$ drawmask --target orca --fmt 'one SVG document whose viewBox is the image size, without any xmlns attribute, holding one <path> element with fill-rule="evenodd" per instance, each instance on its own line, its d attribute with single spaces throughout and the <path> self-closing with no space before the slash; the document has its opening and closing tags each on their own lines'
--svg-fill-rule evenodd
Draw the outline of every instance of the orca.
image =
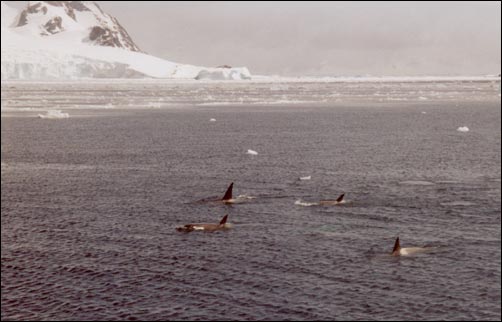
<svg viewBox="0 0 502 322">
<path fill-rule="evenodd" d="M 413 254 L 418 253 L 424 252 L 430 249 L 432 247 L 409 247 L 403 248 L 400 246 L 400 242 L 399 237 L 397 237 L 391 254 L 393 256 L 405 256 Z"/>
<path fill-rule="evenodd" d="M 188 224 L 181 226 L 176 227 L 176 230 L 180 232 L 186 232 L 186 233 L 194 231 L 203 231 L 212 232 L 222 230 L 227 230 L 231 228 L 231 225 L 227 223 L 228 214 L 223 217 L 219 223 L 220 224 L 206 224 L 202 223 Z"/>
<path fill-rule="evenodd" d="M 197 201 L 197 202 L 202 203 L 221 203 L 227 205 L 238 204 L 243 203 L 256 198 L 251 196 L 245 195 L 240 195 L 236 197 L 233 197 L 233 183 L 234 185 L 233 181 L 228 187 L 223 197 L 219 198 L 208 198 Z"/>
<path fill-rule="evenodd" d="M 227 190 L 224 195 L 221 199 L 221 202 L 228 204 L 228 203 L 232 203 L 236 200 L 232 198 L 233 185 L 234 183 L 232 182 L 227 189 Z"/>
<path fill-rule="evenodd" d="M 215 203 L 232 204 L 237 202 L 237 200 L 233 198 L 233 183 L 234 185 L 233 181 L 228 187 L 225 193 L 222 198 L 217 197 L 213 197 L 207 198 L 197 201 L 197 202 L 202 203 Z"/>
<path fill-rule="evenodd" d="M 319 202 L 319 206 L 320 205 L 330 206 L 337 205 L 345 203 L 344 196 L 346 194 L 342 194 L 335 200 L 322 200 Z"/>
</svg>

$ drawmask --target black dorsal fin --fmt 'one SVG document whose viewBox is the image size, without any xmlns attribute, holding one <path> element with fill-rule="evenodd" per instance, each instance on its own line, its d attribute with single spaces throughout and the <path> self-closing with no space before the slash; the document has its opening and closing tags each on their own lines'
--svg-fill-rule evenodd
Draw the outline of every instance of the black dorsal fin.
<svg viewBox="0 0 502 322">
<path fill-rule="evenodd" d="M 392 251 L 392 254 L 396 254 L 401 249 L 400 244 L 399 237 L 397 237 L 395 242 L 394 247 Z"/>
<path fill-rule="evenodd" d="M 223 198 L 221 199 L 224 200 L 228 200 L 232 199 L 233 181 L 229 186 Z"/>
<path fill-rule="evenodd" d="M 228 217 L 228 214 L 224 216 L 221 220 L 219 224 L 220 225 L 225 225 Z"/>
<path fill-rule="evenodd" d="M 344 196 L 344 194 L 341 194 L 336 200 L 336 202 L 341 202 L 343 200 Z"/>
</svg>

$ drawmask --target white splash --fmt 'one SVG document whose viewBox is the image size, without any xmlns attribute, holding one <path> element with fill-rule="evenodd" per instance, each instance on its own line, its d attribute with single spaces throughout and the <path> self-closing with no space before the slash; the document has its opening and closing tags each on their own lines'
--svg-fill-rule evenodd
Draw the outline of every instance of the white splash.
<svg viewBox="0 0 502 322">
<path fill-rule="evenodd" d="M 311 174 L 310 176 L 300 177 L 299 179 L 303 181 L 307 180 L 311 180 Z"/>
<path fill-rule="evenodd" d="M 427 114 L 428 113 L 424 111 L 420 112 L 423 114 Z"/>
<path fill-rule="evenodd" d="M 408 256 L 417 253 L 425 252 L 426 250 L 425 248 L 417 247 L 409 247 L 407 248 L 402 248 L 399 250 L 399 254 L 402 256 Z"/>
<path fill-rule="evenodd" d="M 410 185 L 425 186 L 434 185 L 434 183 L 433 182 L 418 180 L 407 180 L 409 181 L 404 181 L 400 182 L 400 184 L 405 185 Z"/>
<path fill-rule="evenodd" d="M 474 203 L 466 201 L 450 201 L 452 202 L 448 202 L 440 203 L 440 205 L 445 206 L 449 206 L 453 207 L 460 206 L 471 206 L 475 205 Z"/>
<path fill-rule="evenodd" d="M 216 119 L 212 118 L 208 121 L 212 122 L 216 122 Z"/>
<path fill-rule="evenodd" d="M 256 199 L 256 197 L 247 195 L 248 194 L 242 194 L 238 196 L 237 199 L 247 199 L 251 200 L 252 199 Z"/>
<path fill-rule="evenodd" d="M 48 113 L 44 115 L 42 114 L 38 114 L 38 117 L 42 119 L 58 119 L 69 118 L 69 114 L 67 113 L 62 113 L 61 110 L 50 110 L 46 112 Z"/>
<path fill-rule="evenodd" d="M 461 127 L 457 128 L 457 131 L 462 132 L 468 132 L 469 130 L 470 129 L 466 126 Z"/>
<path fill-rule="evenodd" d="M 298 200 L 296 200 L 294 204 L 297 205 L 306 207 L 318 205 L 317 203 L 304 202 L 300 199 Z"/>
<path fill-rule="evenodd" d="M 247 154 L 254 155 L 258 155 L 258 152 L 254 151 L 255 150 L 248 149 L 247 152 Z"/>
</svg>

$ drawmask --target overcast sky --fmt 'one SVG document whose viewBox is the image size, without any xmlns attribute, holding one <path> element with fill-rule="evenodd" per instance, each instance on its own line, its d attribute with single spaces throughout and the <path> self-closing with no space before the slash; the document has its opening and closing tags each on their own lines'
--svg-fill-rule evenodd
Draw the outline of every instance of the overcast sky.
<svg viewBox="0 0 502 322">
<path fill-rule="evenodd" d="M 331 75 L 464 75 L 499 74 L 501 69 L 501 7 L 500 2 L 299 2 L 158 2 L 154 1 L 130 2 L 97 1 L 103 10 L 118 18 L 138 45 L 146 52 L 173 61 L 208 66 L 227 64 L 234 66 L 246 66 L 255 74 L 306 75 L 324 76 Z"/>
</svg>

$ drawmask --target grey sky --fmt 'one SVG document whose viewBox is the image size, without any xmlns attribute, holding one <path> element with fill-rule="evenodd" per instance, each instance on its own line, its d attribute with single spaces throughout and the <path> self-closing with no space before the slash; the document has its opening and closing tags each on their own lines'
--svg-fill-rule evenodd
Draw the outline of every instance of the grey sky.
<svg viewBox="0 0 502 322">
<path fill-rule="evenodd" d="M 501 2 L 299 2 L 158 2 L 154 1 L 130 2 L 96 1 L 105 11 L 117 17 L 139 46 L 148 53 L 173 61 L 208 66 L 227 64 L 234 66 L 246 66 L 255 74 L 306 75 L 324 76 L 353 75 L 472 75 L 501 73 Z"/>
</svg>

